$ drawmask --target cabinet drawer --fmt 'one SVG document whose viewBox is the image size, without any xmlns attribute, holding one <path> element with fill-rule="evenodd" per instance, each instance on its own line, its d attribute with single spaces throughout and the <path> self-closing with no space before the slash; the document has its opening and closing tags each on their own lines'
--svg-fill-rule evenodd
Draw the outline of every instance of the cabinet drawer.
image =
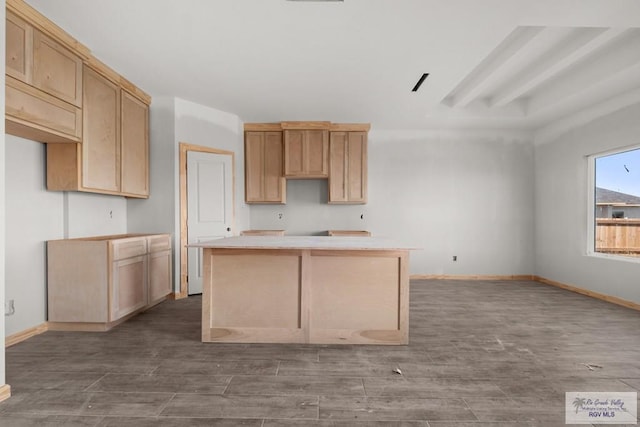
<svg viewBox="0 0 640 427">
<path fill-rule="evenodd" d="M 43 142 L 77 142 L 81 141 L 82 121 L 82 115 L 80 109 L 53 97 L 11 77 L 7 76 L 6 81 L 5 105 L 7 118 L 7 132 L 22 137 L 29 137 L 30 135 L 13 131 L 12 123 L 16 129 L 21 129 L 21 125 L 28 125 L 34 134 L 39 133 L 37 140 Z"/>
<path fill-rule="evenodd" d="M 147 242 L 145 237 L 139 237 L 141 238 L 136 238 L 116 240 L 112 240 L 113 250 L 113 261 L 117 260 L 129 258 L 137 256 L 144 255 L 147 253 Z"/>
<path fill-rule="evenodd" d="M 171 235 L 156 235 L 147 237 L 148 243 L 148 253 L 152 253 L 171 249 Z"/>
</svg>

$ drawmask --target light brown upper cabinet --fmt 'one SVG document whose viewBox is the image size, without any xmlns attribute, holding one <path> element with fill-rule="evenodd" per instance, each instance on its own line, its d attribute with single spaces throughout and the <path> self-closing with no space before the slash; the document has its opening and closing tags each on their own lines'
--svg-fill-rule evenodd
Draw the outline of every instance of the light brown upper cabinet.
<svg viewBox="0 0 640 427">
<path fill-rule="evenodd" d="M 328 152 L 329 132 L 325 129 L 284 129 L 284 175 L 288 178 L 324 178 L 328 177 Z"/>
<path fill-rule="evenodd" d="M 47 186 L 48 190 L 81 191 L 143 198 L 149 196 L 149 111 L 150 97 L 115 71 L 92 56 L 90 50 L 22 0 L 6 0 L 6 84 L 5 89 L 6 133 L 49 144 L 47 151 Z"/>
<path fill-rule="evenodd" d="M 47 144 L 47 186 L 48 190 L 81 191 L 135 197 L 148 197 L 148 106 L 109 78 L 89 66 L 85 66 L 84 73 L 83 118 L 83 142 L 79 144 Z"/>
<path fill-rule="evenodd" d="M 285 179 L 316 178 L 329 180 L 329 203 L 342 204 L 363 204 L 367 202 L 367 136 L 371 125 L 362 123 L 344 124 L 321 121 L 273 123 L 245 123 L 245 199 L 247 203 L 286 203 L 286 186 Z"/>
<path fill-rule="evenodd" d="M 83 143 L 77 147 L 81 154 L 81 168 L 82 188 L 103 191 L 119 192 L 120 186 L 120 90 L 117 85 L 90 68 L 85 67 L 84 76 Z"/>
<path fill-rule="evenodd" d="M 7 9 L 6 18 L 6 93 L 5 97 L 6 111 L 6 127 L 7 133 L 43 142 L 79 142 L 81 138 L 82 124 L 81 120 L 82 92 L 82 58 Z"/>
<path fill-rule="evenodd" d="M 148 126 L 149 106 L 127 91 L 123 89 L 121 94 L 121 192 L 130 196 L 146 197 L 149 193 L 149 131 Z"/>
<path fill-rule="evenodd" d="M 367 131 L 332 131 L 330 135 L 330 143 L 329 154 L 330 158 L 329 183 L 329 203 L 342 204 L 365 204 L 367 200 Z"/>
<path fill-rule="evenodd" d="M 245 202 L 250 203 L 286 203 L 286 182 L 283 176 L 283 150 L 282 131 L 245 131 Z"/>
<path fill-rule="evenodd" d="M 116 193 L 120 192 L 120 90 L 117 85 L 89 67 L 84 68 L 83 144 L 48 144 L 47 149 L 47 189 L 52 190 L 85 191 Z"/>
</svg>

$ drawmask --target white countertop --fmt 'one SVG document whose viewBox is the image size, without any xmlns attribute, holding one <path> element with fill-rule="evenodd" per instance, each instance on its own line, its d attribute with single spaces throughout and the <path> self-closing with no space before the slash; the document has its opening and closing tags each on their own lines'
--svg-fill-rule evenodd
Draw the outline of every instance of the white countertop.
<svg viewBox="0 0 640 427">
<path fill-rule="evenodd" d="M 390 239 L 375 237 L 329 236 L 238 236 L 202 242 L 188 245 L 190 247 L 236 249 L 287 249 L 310 250 L 410 250 L 415 248 Z"/>
</svg>

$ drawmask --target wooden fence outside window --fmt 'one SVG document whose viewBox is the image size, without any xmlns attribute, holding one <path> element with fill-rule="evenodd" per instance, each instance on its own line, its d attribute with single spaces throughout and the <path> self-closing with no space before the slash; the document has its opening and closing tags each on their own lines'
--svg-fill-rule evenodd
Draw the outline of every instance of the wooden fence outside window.
<svg viewBox="0 0 640 427">
<path fill-rule="evenodd" d="M 596 243 L 595 248 L 596 252 L 617 254 L 627 256 L 633 256 L 640 257 L 640 219 L 624 219 L 596 218 Z"/>
</svg>

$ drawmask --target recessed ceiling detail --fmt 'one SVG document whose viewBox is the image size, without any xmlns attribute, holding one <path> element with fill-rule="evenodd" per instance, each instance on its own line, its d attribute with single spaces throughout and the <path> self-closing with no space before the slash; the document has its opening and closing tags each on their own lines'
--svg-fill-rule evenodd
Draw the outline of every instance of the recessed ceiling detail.
<svg viewBox="0 0 640 427">
<path fill-rule="evenodd" d="M 439 1 L 343 0 L 221 0 L 184 2 L 149 0 L 114 0 L 99 2 L 80 0 L 24 0 L 89 48 L 98 57 L 155 98 L 177 98 L 238 116 L 245 122 L 271 122 L 313 119 L 347 123 L 371 122 L 377 129 L 482 130 L 517 130 L 531 134 L 595 118 L 640 101 L 639 42 L 640 0 L 590 0 L 578 3 L 574 0 L 494 0 L 490 2 L 474 0 Z M 411 91 L 424 72 L 430 73 L 416 92 Z"/>
<path fill-rule="evenodd" d="M 577 27 L 553 27 L 524 26 L 516 28 L 467 75 L 443 100 L 442 104 L 452 109 L 475 114 L 482 112 L 487 115 L 535 118 L 544 118 L 552 114 L 556 117 L 574 113 L 587 106 L 640 87 L 640 29 Z"/>
</svg>

